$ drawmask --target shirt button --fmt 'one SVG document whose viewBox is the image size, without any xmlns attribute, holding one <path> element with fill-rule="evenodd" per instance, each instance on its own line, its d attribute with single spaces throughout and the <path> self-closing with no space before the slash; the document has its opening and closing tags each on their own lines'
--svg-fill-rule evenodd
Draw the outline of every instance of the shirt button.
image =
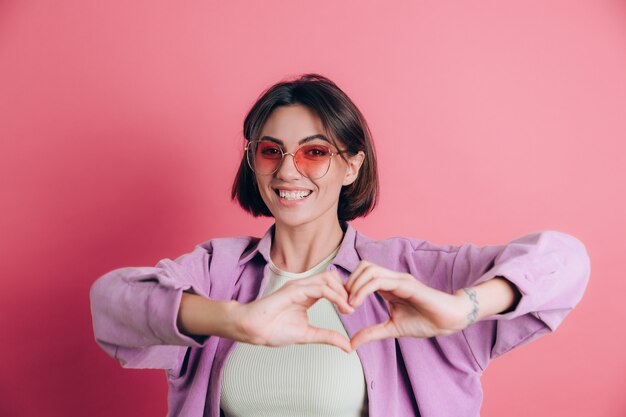
<svg viewBox="0 0 626 417">
<path fill-rule="evenodd" d="M 373 391 L 375 384 L 373 379 L 370 383 L 370 387 Z"/>
<path fill-rule="evenodd" d="M 335 265 L 330 265 L 329 269 L 331 270 L 331 271 L 336 269 Z"/>
</svg>

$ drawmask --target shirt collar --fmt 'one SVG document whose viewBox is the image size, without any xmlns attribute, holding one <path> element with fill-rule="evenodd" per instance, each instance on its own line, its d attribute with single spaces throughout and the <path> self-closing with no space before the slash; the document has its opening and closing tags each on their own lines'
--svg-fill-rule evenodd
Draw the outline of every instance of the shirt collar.
<svg viewBox="0 0 626 417">
<path fill-rule="evenodd" d="M 341 225 L 345 232 L 338 252 L 332 262 L 333 265 L 339 266 L 349 272 L 353 271 L 360 260 L 359 256 L 356 249 L 356 240 L 358 232 L 354 229 L 350 223 L 343 221 Z M 247 263 L 258 254 L 262 256 L 267 264 L 270 259 L 270 252 L 272 240 L 276 224 L 272 224 L 263 236 L 258 240 L 257 244 L 250 249 L 249 252 L 242 257 L 239 263 L 241 265 Z"/>
</svg>

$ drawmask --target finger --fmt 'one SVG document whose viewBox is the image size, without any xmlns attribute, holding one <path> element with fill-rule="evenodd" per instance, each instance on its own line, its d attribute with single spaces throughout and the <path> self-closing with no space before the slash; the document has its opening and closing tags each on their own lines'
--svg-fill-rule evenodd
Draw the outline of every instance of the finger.
<svg viewBox="0 0 626 417">
<path fill-rule="evenodd" d="M 338 347 L 348 353 L 352 351 L 351 341 L 343 335 L 335 331 L 309 326 L 303 343 L 310 344 L 318 343 L 330 345 Z"/>
<path fill-rule="evenodd" d="M 346 289 L 343 284 L 341 277 L 337 271 L 328 271 L 323 277 L 328 286 L 332 288 L 338 293 L 347 301 L 349 295 Z"/>
<path fill-rule="evenodd" d="M 347 293 L 341 294 L 338 293 L 331 288 L 327 286 L 323 286 L 322 290 L 324 297 L 328 299 L 338 306 L 341 312 L 345 314 L 351 314 L 354 312 L 354 308 L 348 303 L 347 298 Z"/>
<path fill-rule="evenodd" d="M 309 307 L 322 297 L 327 299 L 337 305 L 342 313 L 346 314 L 350 314 L 354 312 L 354 308 L 348 304 L 346 299 L 326 284 L 313 284 L 305 287 L 301 287 L 304 294 L 313 302 L 307 303 L 307 308 Z"/>
<path fill-rule="evenodd" d="M 315 284 L 325 284 L 334 289 L 338 293 L 343 295 L 347 300 L 348 294 L 343 284 L 341 277 L 337 271 L 326 271 L 307 278 L 295 281 L 297 285 L 302 285 L 300 286 Z"/>
<path fill-rule="evenodd" d="M 376 278 L 385 277 L 389 275 L 389 271 L 376 265 L 370 265 L 362 271 L 362 273 L 355 280 L 350 290 L 350 295 L 348 300 L 349 304 L 354 305 L 355 296 L 363 286 L 367 285 L 370 281 Z"/>
<path fill-rule="evenodd" d="M 380 274 L 383 269 L 377 265 L 373 264 L 367 264 L 357 272 L 358 275 L 354 275 L 352 282 L 348 290 L 351 295 L 361 286 L 375 275 Z"/>
<path fill-rule="evenodd" d="M 334 276 L 327 276 L 323 282 L 319 285 L 325 285 L 333 291 L 338 294 L 342 302 L 338 304 L 336 300 L 332 300 L 339 308 L 341 313 L 346 314 L 351 314 L 354 312 L 354 308 L 348 303 L 348 294 L 341 282 L 337 282 L 337 280 L 341 281 L 338 274 Z"/>
<path fill-rule="evenodd" d="M 350 341 L 352 349 L 357 349 L 358 346 L 372 341 L 389 338 L 398 337 L 398 333 L 394 325 L 390 320 L 382 323 L 362 329 L 355 334 Z"/>
<path fill-rule="evenodd" d="M 362 273 L 364 269 L 371 265 L 374 265 L 369 262 L 364 260 L 361 260 L 357 265 L 350 275 L 347 282 L 346 282 L 345 286 L 348 292 L 350 292 L 354 283 L 354 282 Z"/>
<path fill-rule="evenodd" d="M 359 306 L 368 295 L 378 290 L 382 290 L 391 292 L 395 295 L 400 281 L 394 278 L 377 276 L 372 278 L 357 289 L 350 295 L 349 304 L 355 308 Z"/>
</svg>

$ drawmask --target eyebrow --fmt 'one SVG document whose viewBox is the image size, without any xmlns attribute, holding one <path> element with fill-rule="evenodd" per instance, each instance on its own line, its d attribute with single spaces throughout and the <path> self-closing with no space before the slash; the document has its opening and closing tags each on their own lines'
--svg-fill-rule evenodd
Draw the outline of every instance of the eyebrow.
<svg viewBox="0 0 626 417">
<path fill-rule="evenodd" d="M 302 139 L 298 142 L 299 145 L 313 140 L 316 139 L 320 139 L 332 144 L 328 138 L 325 135 L 321 134 L 317 134 L 309 136 L 308 136 Z M 269 136 L 265 135 L 259 140 L 267 140 L 276 143 L 280 145 L 284 145 L 284 142 L 279 139 Z"/>
</svg>

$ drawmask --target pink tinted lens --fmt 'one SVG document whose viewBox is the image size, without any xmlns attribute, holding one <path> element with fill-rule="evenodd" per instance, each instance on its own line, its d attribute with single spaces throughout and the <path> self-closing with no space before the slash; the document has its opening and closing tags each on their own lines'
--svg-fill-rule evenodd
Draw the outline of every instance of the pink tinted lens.
<svg viewBox="0 0 626 417">
<path fill-rule="evenodd" d="M 318 178 L 322 176 L 327 172 L 330 162 L 330 149 L 324 145 L 312 144 L 300 147 L 295 154 L 295 163 L 299 172 L 310 178 Z M 282 162 L 283 154 L 279 145 L 269 141 L 262 141 L 255 144 L 254 148 L 254 157 L 252 163 L 254 171 L 259 174 L 270 174 L 275 172 L 279 167 Z"/>
<path fill-rule="evenodd" d="M 279 146 L 273 142 L 265 141 L 261 141 L 255 146 L 254 169 L 257 172 L 263 174 L 268 174 L 274 172 L 278 167 L 282 160 L 282 152 Z"/>
<path fill-rule="evenodd" d="M 324 175 L 328 170 L 330 159 L 330 152 L 329 148 L 323 145 L 318 145 L 312 144 L 310 145 L 305 145 L 299 148 L 295 155 L 295 162 L 300 171 L 309 178 L 318 178 Z"/>
</svg>

